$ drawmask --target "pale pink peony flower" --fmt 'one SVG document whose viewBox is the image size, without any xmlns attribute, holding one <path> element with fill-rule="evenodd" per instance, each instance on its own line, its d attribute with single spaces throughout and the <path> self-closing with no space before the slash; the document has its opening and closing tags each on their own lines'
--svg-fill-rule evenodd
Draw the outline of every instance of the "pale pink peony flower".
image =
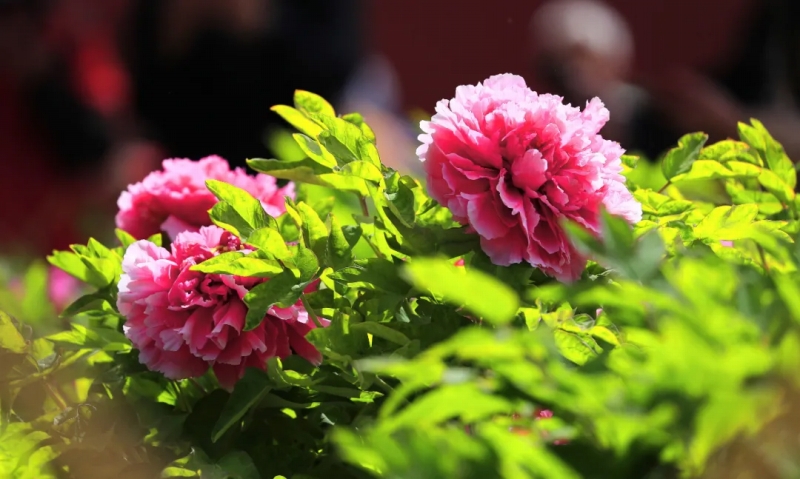
<svg viewBox="0 0 800 479">
<path fill-rule="evenodd" d="M 321 354 L 304 337 L 315 325 L 300 302 L 288 308 L 272 307 L 258 327 L 250 331 L 243 331 L 247 309 L 243 299 L 248 290 L 265 279 L 201 273 L 190 270 L 192 266 L 226 251 L 249 250 L 235 235 L 215 226 L 206 226 L 195 232 L 188 231 L 177 234 L 170 251 L 143 239 L 128 247 L 123 259 L 123 273 L 119 282 L 118 309 L 125 318 L 124 333 L 139 351 L 139 361 L 152 370 L 162 372 L 167 378 L 178 379 L 200 376 L 212 367 L 221 385 L 229 389 L 244 373 L 246 367 L 265 368 L 265 362 L 272 357 L 284 358 L 294 352 L 315 364 L 321 363 Z M 328 320 L 319 319 L 327 327 Z"/>
<path fill-rule="evenodd" d="M 573 220 L 598 235 L 600 206 L 632 223 L 641 220 L 642 210 L 625 186 L 620 159 L 623 151 L 619 144 L 603 139 L 598 133 L 610 116 L 599 99 L 592 99 L 583 110 L 563 104 L 561 97 L 537 93 L 529 89 L 522 77 L 506 74 L 491 77 L 481 84 L 457 87 L 454 99 L 440 101 L 430 122 L 422 122 L 418 155 L 425 164 L 429 191 L 432 197 L 450 209 L 456 220 L 471 227 L 480 237 L 482 248 L 495 264 L 508 265 L 525 261 L 559 280 L 577 280 L 585 266 L 585 260 L 569 242 L 561 224 L 563 220 Z"/>
<path fill-rule="evenodd" d="M 241 167 L 231 170 L 227 161 L 217 156 L 210 156 L 197 161 L 186 159 L 168 159 L 163 161 L 163 169 L 149 174 L 143 181 L 131 185 L 121 195 L 118 201 L 119 212 L 116 216 L 116 225 L 138 239 L 143 239 L 164 230 L 173 238 L 182 231 L 197 231 L 200 227 L 212 224 L 208 212 L 218 200 L 207 188 L 204 182 L 208 179 L 223 181 L 245 190 L 261 201 L 267 213 L 275 217 L 285 212 L 284 197 L 294 197 L 294 185 L 290 183 L 281 189 L 277 187 L 275 178 L 261 174 L 250 176 Z"/>
</svg>

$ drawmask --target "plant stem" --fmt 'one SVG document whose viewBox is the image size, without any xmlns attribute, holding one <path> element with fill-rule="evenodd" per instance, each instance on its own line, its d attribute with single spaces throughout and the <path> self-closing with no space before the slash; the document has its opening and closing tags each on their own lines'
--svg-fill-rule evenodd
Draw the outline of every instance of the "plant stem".
<svg viewBox="0 0 800 479">
<path fill-rule="evenodd" d="M 57 393 L 49 383 L 45 381 L 44 384 L 47 394 L 56 404 L 61 411 L 66 410 L 68 406 L 61 396 L 61 395 Z"/>
<path fill-rule="evenodd" d="M 765 272 L 769 274 L 770 272 L 770 268 L 766 260 L 764 251 L 761 245 L 757 245 L 757 247 Z"/>
<path fill-rule="evenodd" d="M 671 180 L 668 180 L 657 192 L 657 193 L 661 193 L 665 190 L 670 186 L 671 186 Z"/>
<path fill-rule="evenodd" d="M 304 292 L 300 297 L 301 301 L 307 312 L 316 326 L 316 327 L 321 328 L 323 327 L 318 317 L 311 307 Z"/>
<path fill-rule="evenodd" d="M 209 392 L 194 378 L 189 378 L 189 381 L 204 394 L 206 394 Z"/>
<path fill-rule="evenodd" d="M 370 216 L 368 205 L 365 197 L 361 196 L 359 196 L 359 201 L 361 208 L 363 216 L 368 217 Z"/>
</svg>

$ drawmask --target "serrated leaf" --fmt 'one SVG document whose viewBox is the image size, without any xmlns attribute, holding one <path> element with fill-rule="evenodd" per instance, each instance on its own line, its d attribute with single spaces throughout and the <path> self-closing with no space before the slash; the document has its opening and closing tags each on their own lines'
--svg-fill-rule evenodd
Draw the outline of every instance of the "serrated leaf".
<svg viewBox="0 0 800 479">
<path fill-rule="evenodd" d="M 669 150 L 663 159 L 662 164 L 662 171 L 665 178 L 669 180 L 680 174 L 686 173 L 692 168 L 692 164 L 696 161 L 702 148 L 708 139 L 708 135 L 701 133 L 694 133 L 685 135 L 679 139 L 678 146 Z"/>
</svg>

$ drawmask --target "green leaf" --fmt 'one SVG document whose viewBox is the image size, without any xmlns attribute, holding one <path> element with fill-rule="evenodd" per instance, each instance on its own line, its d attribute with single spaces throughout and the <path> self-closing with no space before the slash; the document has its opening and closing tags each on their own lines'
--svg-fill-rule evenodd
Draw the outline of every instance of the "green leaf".
<svg viewBox="0 0 800 479">
<path fill-rule="evenodd" d="M 345 268 L 331 275 L 331 278 L 337 282 L 349 287 L 373 289 L 403 295 L 409 292 L 409 285 L 402 279 L 398 273 L 397 266 L 392 262 L 388 260 L 380 258 L 370 258 L 362 260 L 356 260 L 353 265 Z"/>
<path fill-rule="evenodd" d="M 306 245 L 319 257 L 324 257 L 328 235 L 328 230 L 323 222 L 312 208 L 303 202 L 299 202 L 296 206 L 298 212 L 302 219 L 302 232 Z"/>
<path fill-rule="evenodd" d="M 725 140 L 705 147 L 701 151 L 699 160 L 711 160 L 716 162 L 725 163 L 732 161 L 736 161 L 748 163 L 758 166 L 764 166 L 760 158 L 758 152 L 746 143 L 732 140 Z"/>
<path fill-rule="evenodd" d="M 210 179 L 206 181 L 207 188 L 221 201 L 212 208 L 210 215 L 214 223 L 232 232 L 244 241 L 256 230 L 268 226 L 276 226 L 275 220 L 265 212 L 259 200 L 247 192 L 234 186 L 220 181 Z"/>
<path fill-rule="evenodd" d="M 249 159 L 248 164 L 253 170 L 279 178 L 342 190 L 355 192 L 364 197 L 369 193 L 363 179 L 352 176 L 345 176 L 333 173 L 332 170 L 310 159 L 292 162 L 286 162 L 277 160 Z"/>
<path fill-rule="evenodd" d="M 334 270 L 338 270 L 348 266 L 352 263 L 353 259 L 352 250 L 354 243 L 350 242 L 341 227 L 334 214 L 330 216 L 331 225 L 330 229 L 331 231 L 327 239 L 327 253 L 328 263 L 332 266 Z M 357 231 L 360 237 L 360 228 Z"/>
<path fill-rule="evenodd" d="M 742 238 L 742 232 L 746 230 L 748 226 L 752 225 L 758 213 L 758 209 L 757 205 L 747 204 L 746 205 L 730 206 L 725 206 L 717 207 L 702 220 L 694 229 L 694 236 L 699 239 L 716 242 L 723 240 L 733 240 Z"/>
<path fill-rule="evenodd" d="M 239 450 L 230 452 L 220 459 L 216 466 L 224 473 L 224 479 L 262 479 L 250 455 L 244 451 Z M 205 479 L 204 474 L 202 479 Z"/>
<path fill-rule="evenodd" d="M 742 183 L 734 181 L 728 181 L 725 186 L 727 194 L 729 195 L 733 204 L 746 204 L 751 203 L 757 205 L 761 214 L 768 215 L 773 215 L 778 213 L 784 209 L 783 204 L 772 194 L 764 191 L 747 189 Z"/>
<path fill-rule="evenodd" d="M 401 179 L 399 174 L 395 172 L 386 181 L 387 188 L 384 194 L 390 209 L 404 225 L 410 228 L 414 226 L 416 213 L 415 204 L 415 196 L 412 190 Z"/>
<path fill-rule="evenodd" d="M 762 123 L 755 119 L 751 119 L 751 123 L 760 134 L 764 142 L 764 155 L 769 169 L 779 177 L 793 192 L 797 182 L 797 174 L 795 170 L 793 162 L 787 156 L 782 145 L 775 140 L 763 125 Z"/>
<path fill-rule="evenodd" d="M 373 164 L 363 161 L 354 161 L 342 167 L 340 171 L 343 176 L 354 176 L 375 183 L 379 183 L 383 181 L 383 177 L 379 169 Z"/>
<path fill-rule="evenodd" d="M 273 278 L 252 288 L 244 297 L 244 301 L 248 307 L 244 330 L 249 331 L 260 325 L 269 309 L 276 304 L 282 307 L 287 307 L 297 302 L 305 286 L 290 271 L 286 270 Z"/>
<path fill-rule="evenodd" d="M 635 169 L 638 164 L 640 159 L 638 156 L 634 155 L 622 155 L 621 158 L 622 164 L 628 167 L 628 168 Z"/>
<path fill-rule="evenodd" d="M 336 159 L 338 164 L 347 164 L 358 160 L 356 153 L 352 151 L 330 131 L 323 131 L 318 135 L 318 140 L 323 147 Z"/>
<path fill-rule="evenodd" d="M 343 234 L 351 248 L 354 248 L 362 236 L 362 230 L 361 226 L 357 225 L 345 225 L 341 228 Z"/>
<path fill-rule="evenodd" d="M 84 311 L 103 310 L 103 305 L 106 304 L 111 305 L 113 297 L 112 296 L 111 287 L 108 287 L 93 293 L 81 296 L 61 312 L 60 316 L 67 318 L 74 316 Z"/>
<path fill-rule="evenodd" d="M 360 322 L 362 323 L 351 324 L 350 327 L 351 331 L 361 331 L 386 340 L 399 345 L 404 346 L 410 342 L 409 338 L 404 334 L 386 325 L 375 322 Z"/>
<path fill-rule="evenodd" d="M 255 230 L 245 243 L 257 247 L 262 254 L 267 254 L 284 262 L 288 261 L 292 261 L 293 256 L 286 244 L 285 240 L 277 230 L 268 227 Z"/>
<path fill-rule="evenodd" d="M 336 116 L 334 108 L 322 97 L 316 94 L 302 90 L 296 90 L 293 98 L 295 107 L 303 113 L 310 113 L 319 115 Z"/>
<path fill-rule="evenodd" d="M 297 133 L 293 135 L 293 137 L 303 152 L 312 160 L 326 167 L 331 168 L 337 166 L 336 158 L 326 149 L 322 148 L 317 141 L 305 135 Z"/>
<path fill-rule="evenodd" d="M 458 306 L 463 306 L 487 321 L 496 324 L 505 324 L 512 320 L 516 315 L 519 305 L 518 295 L 510 288 L 489 275 L 478 270 L 457 268 L 448 260 L 417 258 L 403 269 L 403 275 L 415 286 L 420 289 L 429 291 Z"/>
<path fill-rule="evenodd" d="M 271 109 L 298 130 L 303 133 L 311 137 L 315 138 L 323 131 L 323 127 L 309 118 L 309 117 L 302 112 L 294 108 L 283 105 L 272 106 Z"/>
<path fill-rule="evenodd" d="M 601 349 L 589 335 L 566 331 L 562 329 L 556 329 L 553 334 L 556 345 L 560 353 L 567 359 L 581 366 L 595 357 Z"/>
<path fill-rule="evenodd" d="M 669 180 L 676 176 L 687 172 L 692 168 L 692 164 L 696 161 L 702 148 L 708 139 L 708 135 L 701 133 L 694 133 L 685 135 L 679 139 L 677 147 L 668 151 L 663 160 L 662 165 L 662 171 L 666 179 Z"/>
<path fill-rule="evenodd" d="M 297 253 L 294 255 L 293 261 L 299 272 L 298 278 L 305 284 L 313 278 L 319 270 L 320 264 L 318 259 L 314 252 L 307 248 L 298 245 Z"/>
<path fill-rule="evenodd" d="M 633 192 L 634 198 L 641 203 L 644 214 L 660 217 L 680 214 L 686 212 L 694 206 L 691 201 L 681 200 L 677 200 L 651 190 L 644 189 L 640 189 Z"/>
<path fill-rule="evenodd" d="M 267 374 L 259 369 L 250 367 L 246 369 L 243 377 L 237 382 L 231 395 L 224 407 L 213 429 L 211 438 L 213 442 L 216 442 L 232 427 L 253 407 L 272 389 L 271 382 Z"/>
<path fill-rule="evenodd" d="M 787 204 L 793 202 L 795 198 L 795 194 L 794 187 L 787 183 L 779 175 L 772 171 L 764 169 L 758 177 L 758 181 L 764 188 L 775 196 L 780 201 Z"/>
<path fill-rule="evenodd" d="M 731 161 L 723 164 L 713 160 L 697 160 L 693 165 L 692 169 L 687 173 L 674 177 L 672 181 L 675 183 L 682 181 L 699 180 L 727 179 L 732 178 L 757 178 L 764 169 L 752 164 L 738 161 Z"/>
<path fill-rule="evenodd" d="M 24 353 L 27 348 L 27 342 L 20 333 L 11 318 L 4 312 L 0 311 L 0 349 L 3 350 L 18 354 Z"/>
<path fill-rule="evenodd" d="M 258 250 L 247 254 L 237 251 L 226 252 L 220 255 L 208 259 L 199 264 L 192 266 L 191 270 L 213 274 L 225 274 L 249 277 L 270 278 L 282 272 L 283 268 L 278 262 L 273 259 L 273 255 L 267 252 Z"/>
<path fill-rule="evenodd" d="M 377 142 L 374 132 L 367 124 L 364 120 L 362 115 L 358 113 L 348 113 L 350 114 L 343 115 L 342 119 L 359 127 L 365 139 L 373 143 Z"/>
<path fill-rule="evenodd" d="M 123 249 L 127 249 L 130 245 L 136 242 L 136 238 L 131 235 L 125 231 L 120 228 L 115 229 L 115 234 Z"/>
<path fill-rule="evenodd" d="M 70 349 L 100 349 L 111 352 L 120 351 L 127 351 L 131 349 L 130 342 L 122 333 L 112 329 L 101 327 L 90 329 L 78 323 L 71 323 L 71 331 L 64 331 L 47 336 L 46 339 L 62 347 Z"/>
</svg>

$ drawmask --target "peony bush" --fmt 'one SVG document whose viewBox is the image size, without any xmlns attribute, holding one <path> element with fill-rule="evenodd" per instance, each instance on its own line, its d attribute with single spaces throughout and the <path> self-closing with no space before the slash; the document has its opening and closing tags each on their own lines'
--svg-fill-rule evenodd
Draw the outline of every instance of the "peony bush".
<svg viewBox="0 0 800 479">
<path fill-rule="evenodd" d="M 796 402 L 800 361 L 800 257 L 794 240 L 800 230 L 795 166 L 758 120 L 739 125 L 740 137 L 708 145 L 704 133 L 687 134 L 657 162 L 664 180 L 643 177 L 641 160 L 601 136 L 610 113 L 597 98 L 580 109 L 555 96 L 534 92 L 516 75 L 497 75 L 475 85 L 460 86 L 421 127 L 419 154 L 426 178 L 407 177 L 381 164 L 374 133 L 358 113 L 340 115 L 320 96 L 298 90 L 293 105 L 272 108 L 292 126 L 300 157 L 247 160 L 253 173 L 230 169 L 222 158 L 165 160 L 162 168 L 120 195 L 115 245 L 94 240 L 48 256 L 48 262 L 84 284 L 81 296 L 62 311 L 67 326 L 54 333 L 20 308 L 0 316 L 0 474 L 10 478 L 163 477 L 237 478 L 549 478 L 790 477 L 800 467 Z M 360 206 L 346 215 L 334 198 L 345 192 Z M 696 193 L 713 185 L 726 193 L 712 200 Z M 23 303 L 38 302 L 31 291 Z"/>
</svg>

